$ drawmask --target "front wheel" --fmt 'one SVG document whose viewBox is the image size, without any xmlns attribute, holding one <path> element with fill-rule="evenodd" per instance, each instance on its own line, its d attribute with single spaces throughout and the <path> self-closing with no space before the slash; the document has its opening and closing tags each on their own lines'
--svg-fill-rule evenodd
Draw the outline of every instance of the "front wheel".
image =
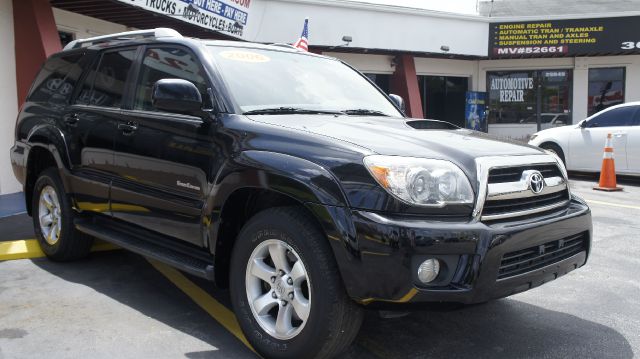
<svg viewBox="0 0 640 359">
<path fill-rule="evenodd" d="M 89 253 L 93 242 L 92 238 L 76 230 L 74 224 L 75 212 L 72 207 L 70 198 L 64 191 L 57 169 L 49 168 L 40 174 L 35 184 L 33 193 L 32 212 L 35 234 L 41 248 L 48 258 L 58 261 L 66 261 L 78 259 L 84 257 Z"/>
<path fill-rule="evenodd" d="M 311 219 L 298 208 L 287 207 L 266 210 L 254 216 L 242 229 L 233 251 L 230 277 L 232 302 L 239 322 L 248 340 L 259 353 L 267 358 L 330 358 L 338 354 L 350 344 L 358 331 L 362 320 L 362 309 L 348 297 L 343 287 L 335 260 L 326 239 Z"/>
</svg>

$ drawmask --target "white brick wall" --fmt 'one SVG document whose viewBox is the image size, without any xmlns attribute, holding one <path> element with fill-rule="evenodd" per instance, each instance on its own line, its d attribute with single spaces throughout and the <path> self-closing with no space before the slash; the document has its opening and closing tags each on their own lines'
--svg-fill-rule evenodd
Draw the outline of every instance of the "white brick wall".
<svg viewBox="0 0 640 359">
<path fill-rule="evenodd" d="M 15 124 L 18 109 L 17 104 L 16 76 L 14 43 L 14 36 L 12 0 L 0 0 L 0 43 L 4 47 L 0 54 L 0 167 L 0 194 L 5 194 L 18 192 L 22 190 L 20 183 L 15 178 L 11 166 L 9 154 L 9 149 L 13 145 Z"/>
</svg>

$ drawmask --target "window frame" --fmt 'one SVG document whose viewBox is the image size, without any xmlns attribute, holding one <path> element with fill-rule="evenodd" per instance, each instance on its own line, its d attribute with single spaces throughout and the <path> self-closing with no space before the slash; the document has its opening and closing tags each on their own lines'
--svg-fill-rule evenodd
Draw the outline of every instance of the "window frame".
<svg viewBox="0 0 640 359">
<path fill-rule="evenodd" d="M 194 117 L 195 116 L 173 113 L 160 110 L 153 110 L 135 109 L 136 96 L 142 73 L 142 66 L 148 49 L 167 48 L 180 50 L 184 51 L 193 57 L 203 75 L 204 80 L 207 86 L 207 93 L 204 95 L 210 97 L 209 101 L 214 108 L 219 106 L 215 92 L 215 87 L 212 82 L 209 72 L 201 59 L 193 50 L 186 46 L 180 44 L 170 43 L 155 43 L 151 44 L 141 45 L 137 55 L 136 62 L 132 68 L 133 74 L 130 80 L 129 93 L 126 110 L 131 111 L 144 113 Z M 203 110 L 213 110 L 209 109 L 203 107 Z M 203 105 L 205 100 L 203 95 Z M 214 96 L 210 95 L 214 92 Z"/>
</svg>

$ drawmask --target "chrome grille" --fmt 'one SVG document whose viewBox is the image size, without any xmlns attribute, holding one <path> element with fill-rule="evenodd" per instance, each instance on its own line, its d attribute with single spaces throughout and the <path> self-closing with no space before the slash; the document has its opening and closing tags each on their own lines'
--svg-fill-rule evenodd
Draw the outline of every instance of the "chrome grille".
<svg viewBox="0 0 640 359">
<path fill-rule="evenodd" d="M 557 210 L 568 205 L 570 197 L 565 171 L 559 166 L 554 157 L 547 155 L 535 155 L 533 156 L 493 157 L 477 160 L 480 185 L 480 194 L 479 201 L 474 212 L 478 219 L 484 221 L 494 221 L 518 217 L 522 218 Z M 538 172 L 542 175 L 544 184 L 543 188 L 531 188 L 530 181 Z M 539 176 L 537 184 L 541 182 Z"/>
<path fill-rule="evenodd" d="M 494 168 L 489 171 L 488 183 L 494 183 L 515 182 L 520 180 L 522 173 L 526 170 L 538 170 L 545 178 L 556 177 L 563 177 L 562 173 L 556 164 L 543 164 L 539 165 L 535 165 L 501 168 Z"/>
<path fill-rule="evenodd" d="M 545 207 L 569 200 L 568 191 L 565 190 L 557 192 L 525 198 L 521 198 L 501 200 L 489 200 L 485 202 L 483 213 L 483 217 L 499 215 L 507 213 L 512 214 L 528 210 L 534 208 L 538 208 Z"/>
</svg>

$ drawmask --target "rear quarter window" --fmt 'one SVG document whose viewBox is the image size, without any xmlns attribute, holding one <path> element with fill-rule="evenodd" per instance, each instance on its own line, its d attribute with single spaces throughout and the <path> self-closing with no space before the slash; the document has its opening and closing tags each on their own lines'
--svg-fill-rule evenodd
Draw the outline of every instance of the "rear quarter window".
<svg viewBox="0 0 640 359">
<path fill-rule="evenodd" d="M 67 104 L 73 92 L 82 73 L 82 67 L 80 62 L 84 54 L 79 53 L 63 56 L 56 56 L 48 59 L 39 72 L 34 81 L 27 99 L 28 101 L 37 102 L 42 102 L 52 104 Z"/>
</svg>

